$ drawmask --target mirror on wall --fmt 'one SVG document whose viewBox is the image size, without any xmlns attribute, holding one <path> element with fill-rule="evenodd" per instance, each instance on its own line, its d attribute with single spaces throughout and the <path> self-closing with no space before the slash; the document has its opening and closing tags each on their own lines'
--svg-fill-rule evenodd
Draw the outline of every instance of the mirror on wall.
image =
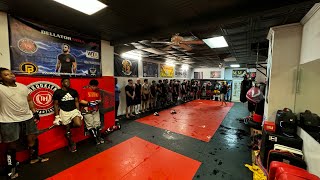
<svg viewBox="0 0 320 180">
<path fill-rule="evenodd" d="M 300 113 L 304 112 L 307 110 L 320 116 L 320 59 L 314 61 L 308 62 L 304 64 L 300 64 L 298 76 L 297 88 L 296 97 L 295 107 L 295 111 L 300 117 Z M 320 123 L 318 128 L 314 127 L 306 127 L 310 125 L 316 126 L 320 119 L 316 120 L 314 116 L 308 116 L 309 121 L 305 122 L 305 127 L 302 121 L 300 121 L 300 126 L 313 137 L 320 143 Z"/>
</svg>

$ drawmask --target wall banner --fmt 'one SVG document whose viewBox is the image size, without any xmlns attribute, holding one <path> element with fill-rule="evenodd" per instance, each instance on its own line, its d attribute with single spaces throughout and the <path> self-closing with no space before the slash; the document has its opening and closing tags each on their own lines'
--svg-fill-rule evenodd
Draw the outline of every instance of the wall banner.
<svg viewBox="0 0 320 180">
<path fill-rule="evenodd" d="M 121 77 L 138 77 L 138 61 L 121 58 L 120 56 L 116 55 L 114 55 L 114 76 Z"/>
<path fill-rule="evenodd" d="M 156 63 L 144 61 L 143 62 L 143 77 L 158 77 L 159 75 L 159 69 L 158 71 L 159 65 Z"/>
<path fill-rule="evenodd" d="M 174 66 L 172 66 L 164 64 L 160 64 L 160 77 L 165 78 L 173 78 L 174 76 Z"/>
<path fill-rule="evenodd" d="M 25 23 L 9 16 L 10 51 L 11 57 L 11 70 L 17 75 L 40 76 L 71 76 L 94 77 L 101 77 L 101 45 L 100 40 L 88 38 L 83 36 L 79 37 L 71 32 L 64 32 L 57 29 L 29 23 Z"/>
</svg>

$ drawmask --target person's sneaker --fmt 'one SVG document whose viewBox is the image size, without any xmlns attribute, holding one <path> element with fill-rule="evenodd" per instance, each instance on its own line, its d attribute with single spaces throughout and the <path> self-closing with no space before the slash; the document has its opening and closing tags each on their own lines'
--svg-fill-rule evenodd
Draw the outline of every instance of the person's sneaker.
<svg viewBox="0 0 320 180">
<path fill-rule="evenodd" d="M 75 143 L 71 143 L 73 144 L 69 145 L 69 151 L 73 153 L 77 151 L 76 144 Z"/>
<path fill-rule="evenodd" d="M 155 111 L 154 116 L 159 116 L 159 114 L 160 113 L 156 112 Z"/>
<path fill-rule="evenodd" d="M 103 138 L 100 138 L 100 144 L 103 144 L 105 142 Z"/>
</svg>

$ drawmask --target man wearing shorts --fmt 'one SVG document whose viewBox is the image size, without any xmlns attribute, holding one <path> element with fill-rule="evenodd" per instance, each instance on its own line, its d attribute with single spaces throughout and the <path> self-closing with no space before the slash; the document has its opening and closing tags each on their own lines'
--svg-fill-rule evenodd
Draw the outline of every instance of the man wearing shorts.
<svg viewBox="0 0 320 180">
<path fill-rule="evenodd" d="M 135 107 L 134 110 L 136 115 L 139 114 L 140 114 L 141 104 L 141 86 L 142 86 L 140 82 L 140 81 L 139 77 L 136 81 L 134 88 L 135 94 L 134 99 L 134 103 Z"/>
<path fill-rule="evenodd" d="M 142 92 L 141 90 L 142 98 L 142 113 L 144 113 L 147 108 L 147 105 L 149 101 L 150 93 L 150 87 L 148 83 L 148 79 L 144 79 L 144 84 L 142 86 Z"/>
<path fill-rule="evenodd" d="M 99 103 L 101 102 L 101 98 L 100 93 L 98 89 L 99 82 L 95 79 L 94 79 L 89 82 L 89 87 L 84 89 L 83 90 L 80 96 L 80 103 L 83 107 L 82 109 L 82 113 L 84 117 L 84 121 L 87 129 L 94 138 L 97 145 L 105 143 L 103 142 L 105 141 L 101 138 L 101 134 L 100 129 L 101 125 L 99 109 Z"/>
<path fill-rule="evenodd" d="M 151 85 L 150 88 L 150 107 L 151 109 L 155 109 L 156 105 L 156 82 L 157 81 L 153 80 Z"/>
<path fill-rule="evenodd" d="M 47 158 L 42 158 L 38 156 L 39 148 L 39 142 L 37 137 L 38 131 L 36 124 L 36 120 L 40 120 L 39 114 L 37 113 L 33 102 L 28 89 L 26 86 L 17 82 L 14 74 L 9 70 L 5 68 L 0 68 L 0 82 L 1 80 L 0 89 L 0 143 L 6 143 L 8 147 L 6 154 L 7 162 L 7 166 L 6 170 L 9 179 L 13 179 L 18 177 L 16 166 L 17 165 L 16 156 L 17 140 L 21 137 L 27 136 L 27 142 L 30 155 L 30 165 L 38 162 L 44 162 L 50 160 Z"/>
<path fill-rule="evenodd" d="M 69 150 L 72 152 L 77 152 L 76 145 L 72 139 L 72 135 L 70 129 L 72 128 L 81 127 L 83 116 L 82 116 L 80 111 L 79 110 L 79 96 L 77 91 L 71 88 L 70 87 L 70 79 L 68 78 L 62 78 L 61 82 L 62 88 L 55 91 L 53 96 L 54 102 L 54 107 L 55 119 L 53 122 L 54 125 L 58 125 L 63 124 L 66 128 L 66 132 L 65 137 L 67 138 L 68 142 Z"/>
<path fill-rule="evenodd" d="M 133 108 L 134 104 L 134 100 L 135 94 L 133 84 L 133 80 L 131 79 L 128 80 L 128 84 L 125 88 L 126 96 L 126 106 L 127 104 L 126 111 L 126 118 L 134 117 L 134 115 L 132 113 Z"/>
</svg>

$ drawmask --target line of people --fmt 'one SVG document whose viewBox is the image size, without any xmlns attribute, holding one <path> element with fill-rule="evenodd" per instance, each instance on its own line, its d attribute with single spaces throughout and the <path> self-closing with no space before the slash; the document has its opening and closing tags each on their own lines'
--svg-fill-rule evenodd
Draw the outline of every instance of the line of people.
<svg viewBox="0 0 320 180">
<path fill-rule="evenodd" d="M 36 109 L 32 98 L 29 94 L 27 86 L 17 82 L 14 74 L 8 69 L 4 68 L 0 68 L 0 143 L 4 143 L 7 145 L 6 158 L 7 162 L 6 171 L 9 179 L 13 179 L 18 177 L 16 155 L 17 148 L 19 140 L 26 139 L 30 155 L 29 162 L 31 164 L 48 161 L 50 159 L 39 156 L 39 142 L 38 137 L 39 131 L 36 124 L 40 121 L 40 116 Z M 58 126 L 63 125 L 66 130 L 65 136 L 68 141 L 68 147 L 71 152 L 77 152 L 76 143 L 72 139 L 71 128 L 77 128 L 81 127 L 83 118 L 84 119 L 86 127 L 97 144 L 105 143 L 101 136 L 100 129 L 101 123 L 100 119 L 99 106 L 101 99 L 100 93 L 98 87 L 99 82 L 94 79 L 91 80 L 88 86 L 84 88 L 80 94 L 74 89 L 70 87 L 70 78 L 62 78 L 61 83 L 61 89 L 56 90 L 53 95 L 54 105 L 54 110 L 55 118 L 52 125 Z"/>
<path fill-rule="evenodd" d="M 200 93 L 201 87 L 200 82 L 196 81 L 184 80 L 182 82 L 179 80 L 167 80 L 167 79 L 155 81 L 154 79 L 150 84 L 148 79 L 144 79 L 142 85 L 140 79 L 137 79 L 135 84 L 132 79 L 129 79 L 127 84 L 125 88 L 126 102 L 126 118 L 130 118 L 136 115 L 140 114 L 140 110 L 143 113 L 147 111 L 154 111 L 155 115 L 158 115 L 158 111 L 163 108 L 173 105 L 177 105 L 179 99 L 184 102 L 191 100 L 200 99 Z"/>
</svg>

